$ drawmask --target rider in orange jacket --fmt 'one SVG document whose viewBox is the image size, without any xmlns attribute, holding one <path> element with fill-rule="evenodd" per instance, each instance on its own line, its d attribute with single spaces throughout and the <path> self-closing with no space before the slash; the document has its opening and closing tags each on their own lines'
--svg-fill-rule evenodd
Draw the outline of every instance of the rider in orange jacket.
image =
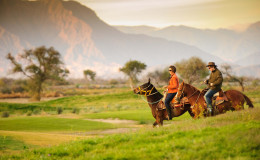
<svg viewBox="0 0 260 160">
<path fill-rule="evenodd" d="M 172 109 L 170 105 L 170 103 L 177 93 L 179 85 L 179 80 L 176 74 L 175 75 L 176 71 L 176 67 L 174 66 L 170 66 L 169 68 L 169 72 L 171 76 L 170 81 L 169 79 L 169 84 L 166 86 L 163 87 L 168 90 L 168 93 L 165 100 L 165 106 L 166 106 L 169 118 L 170 121 L 172 118 Z"/>
</svg>

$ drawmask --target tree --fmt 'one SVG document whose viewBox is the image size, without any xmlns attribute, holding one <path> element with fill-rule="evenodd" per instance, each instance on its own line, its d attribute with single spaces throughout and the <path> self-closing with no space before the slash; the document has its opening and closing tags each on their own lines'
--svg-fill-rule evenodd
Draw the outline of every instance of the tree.
<svg viewBox="0 0 260 160">
<path fill-rule="evenodd" d="M 11 54 L 12 53 L 8 53 L 7 57 L 11 62 L 13 65 L 12 73 L 21 73 L 28 77 L 29 79 L 30 90 L 32 94 L 32 99 L 35 100 L 40 101 L 41 97 L 41 93 L 43 89 L 42 87 L 43 83 L 47 80 L 62 80 L 67 76 L 69 72 L 68 70 L 64 68 L 63 63 L 60 59 L 61 59 L 61 56 L 59 52 L 55 50 L 54 50 L 53 46 L 48 49 L 43 46 L 32 50 L 26 50 L 20 55 L 21 61 L 26 61 L 23 65 L 19 63 L 18 62 Z"/>
<path fill-rule="evenodd" d="M 196 57 L 192 57 L 186 60 L 183 60 L 179 62 L 175 63 L 176 69 L 177 67 L 177 72 L 183 79 L 185 81 L 190 84 L 195 83 L 193 82 L 198 82 L 203 81 L 203 79 L 207 77 L 209 74 L 209 72 L 206 66 L 206 63 L 201 60 L 200 58 Z"/>
<path fill-rule="evenodd" d="M 94 71 L 87 69 L 88 70 L 84 70 L 83 73 L 86 79 L 87 77 L 87 80 L 89 76 L 92 81 L 95 79 L 96 73 Z"/>
<path fill-rule="evenodd" d="M 168 67 L 162 70 L 155 70 L 154 72 L 150 72 L 146 75 L 149 77 L 154 79 L 158 82 L 162 82 L 167 83 L 169 81 L 170 75 L 168 69 Z"/>
<path fill-rule="evenodd" d="M 133 89 L 134 84 L 137 82 L 138 82 L 137 76 L 142 72 L 142 70 L 146 69 L 146 64 L 143 63 L 135 60 L 131 60 L 127 62 L 124 66 L 125 67 L 120 68 L 119 70 L 124 73 L 128 76 L 129 76 L 130 84 L 131 88 Z"/>
<path fill-rule="evenodd" d="M 221 64 L 221 69 L 223 74 L 227 77 L 227 81 L 232 82 L 237 82 L 240 86 L 242 91 L 244 92 L 244 84 L 247 79 L 245 76 L 238 76 L 234 75 L 233 70 L 232 72 L 232 67 L 228 64 L 223 64 L 222 66 Z"/>
</svg>

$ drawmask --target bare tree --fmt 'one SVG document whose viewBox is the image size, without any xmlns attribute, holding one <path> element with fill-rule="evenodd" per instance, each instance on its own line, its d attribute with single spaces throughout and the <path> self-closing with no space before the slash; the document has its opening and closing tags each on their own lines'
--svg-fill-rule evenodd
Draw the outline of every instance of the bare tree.
<svg viewBox="0 0 260 160">
<path fill-rule="evenodd" d="M 223 64 L 222 66 L 221 64 L 221 69 L 222 73 L 226 76 L 228 81 L 231 82 L 237 82 L 240 86 L 242 91 L 244 92 L 245 87 L 244 86 L 245 83 L 247 79 L 247 77 L 243 76 L 238 76 L 234 75 L 233 70 L 232 72 L 232 67 L 228 64 Z"/>
</svg>

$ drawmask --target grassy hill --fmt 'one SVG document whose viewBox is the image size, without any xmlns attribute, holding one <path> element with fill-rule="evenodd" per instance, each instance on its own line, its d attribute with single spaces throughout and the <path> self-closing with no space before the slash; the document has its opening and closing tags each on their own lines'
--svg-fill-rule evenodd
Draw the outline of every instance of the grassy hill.
<svg viewBox="0 0 260 160">
<path fill-rule="evenodd" d="M 2 157 L 2 159 L 85 159 L 259 159 L 260 155 L 259 151 L 260 147 L 260 108 L 253 109 L 236 112 L 229 112 L 225 114 L 210 118 L 205 118 L 197 120 L 190 119 L 176 122 L 166 127 L 158 128 L 144 128 L 136 132 L 132 133 L 111 135 L 100 138 L 93 138 L 85 140 L 75 141 L 55 147 L 29 150 L 17 155 L 7 156 Z"/>
<path fill-rule="evenodd" d="M 6 118 L 0 118 L 0 159 L 98 159 L 260 159 L 259 151 L 260 147 L 260 92 L 257 90 L 248 90 L 245 94 L 253 100 L 255 108 L 251 109 L 246 108 L 244 111 L 231 112 L 213 117 L 194 120 L 188 114 L 175 118 L 171 121 L 166 122 L 164 127 L 160 128 L 151 128 L 154 119 L 147 104 L 139 97 L 128 90 L 121 90 L 118 92 L 110 92 L 99 94 L 77 95 L 44 102 L 36 103 L 19 104 L 11 103 L 0 103 L 0 111 L 10 111 L 10 117 Z M 96 119 L 124 119 L 137 121 L 136 125 L 128 124 L 114 124 L 106 122 L 97 122 Z M 116 130 L 122 128 L 136 128 L 133 130 L 126 130 L 130 133 L 113 132 L 114 134 L 96 134 L 97 132 L 109 130 Z M 55 112 L 57 107 L 63 107 L 63 113 L 59 115 Z M 80 109 L 79 114 L 70 113 L 74 108 Z M 37 113 L 27 117 L 28 112 Z"/>
</svg>

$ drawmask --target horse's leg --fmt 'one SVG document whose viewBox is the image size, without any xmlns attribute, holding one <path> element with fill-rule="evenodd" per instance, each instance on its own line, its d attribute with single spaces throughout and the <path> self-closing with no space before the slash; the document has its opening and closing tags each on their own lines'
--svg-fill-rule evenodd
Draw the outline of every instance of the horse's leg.
<svg viewBox="0 0 260 160">
<path fill-rule="evenodd" d="M 153 123 L 153 127 L 156 127 L 158 125 L 157 120 Z"/>
<path fill-rule="evenodd" d="M 191 109 L 188 109 L 188 112 L 192 118 L 195 118 L 195 116 L 193 112 L 192 113 Z"/>
<path fill-rule="evenodd" d="M 163 110 L 157 112 L 156 121 L 157 125 L 161 126 L 159 127 L 163 126 Z"/>
<path fill-rule="evenodd" d="M 157 111 L 155 117 L 156 121 L 154 122 L 153 127 L 155 127 L 159 125 L 160 125 L 159 111 Z"/>
<path fill-rule="evenodd" d="M 163 126 L 163 118 L 161 114 L 159 121 L 160 121 L 159 124 L 160 127 Z"/>
</svg>

